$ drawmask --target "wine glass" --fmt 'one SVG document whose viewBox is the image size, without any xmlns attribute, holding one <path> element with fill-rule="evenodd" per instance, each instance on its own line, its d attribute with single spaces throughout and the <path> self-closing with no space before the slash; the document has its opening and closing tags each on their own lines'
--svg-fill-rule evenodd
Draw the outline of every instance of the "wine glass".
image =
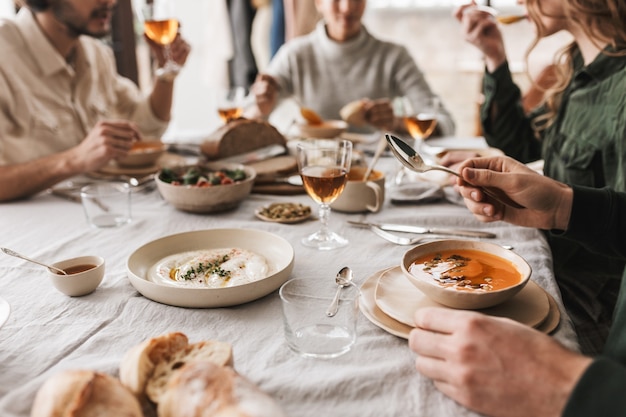
<svg viewBox="0 0 626 417">
<path fill-rule="evenodd" d="M 139 0 L 136 8 L 139 18 L 143 25 L 145 35 L 154 42 L 162 46 L 165 59 L 165 64 L 160 68 L 155 71 L 155 75 L 160 78 L 175 77 L 182 68 L 171 57 L 170 46 L 177 36 L 179 27 L 179 22 L 175 17 L 175 12 L 174 8 L 175 0 Z"/>
<path fill-rule="evenodd" d="M 217 108 L 220 119 L 225 124 L 235 119 L 240 118 L 243 114 L 246 96 L 246 91 L 244 87 L 233 87 L 221 92 L 218 98 L 218 103 Z"/>
<path fill-rule="evenodd" d="M 299 171 L 303 181 L 304 188 L 311 198 L 319 204 L 319 216 L 321 224 L 320 230 L 302 240 L 303 245 L 323 250 L 330 250 L 348 245 L 348 240 L 334 232 L 330 231 L 328 227 L 328 221 L 331 209 L 329 205 L 340 195 L 345 186 L 350 168 L 352 149 L 352 142 L 345 140 L 336 141 L 332 140 L 312 140 L 297 145 L 297 159 Z"/>
<path fill-rule="evenodd" d="M 408 97 L 401 97 L 398 101 L 397 106 L 399 115 L 402 119 L 406 130 L 415 141 L 414 146 L 418 153 L 422 154 L 424 141 L 430 137 L 436 129 L 438 121 L 438 116 L 440 112 L 440 101 L 438 97 L 434 96 L 428 96 L 420 99 L 416 106 L 416 110 Z M 407 174 L 406 168 L 401 166 L 395 178 L 395 182 L 398 186 L 403 182 L 404 178 Z"/>
</svg>

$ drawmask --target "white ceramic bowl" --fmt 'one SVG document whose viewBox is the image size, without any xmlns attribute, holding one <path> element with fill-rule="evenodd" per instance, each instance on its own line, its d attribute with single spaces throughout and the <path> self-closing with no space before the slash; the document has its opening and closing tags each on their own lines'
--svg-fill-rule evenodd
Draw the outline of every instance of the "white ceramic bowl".
<svg viewBox="0 0 626 417">
<path fill-rule="evenodd" d="M 290 243 L 275 234 L 259 230 L 247 229 L 209 229 L 176 234 L 158 239 L 141 246 L 130 255 L 127 262 L 127 274 L 132 285 L 145 297 L 158 302 L 175 306 L 195 308 L 209 308 L 230 306 L 245 303 L 262 297 L 278 289 L 290 276 L 294 263 L 294 250 Z M 216 249 L 219 248 L 238 248 L 248 250 L 264 257 L 270 268 L 270 274 L 263 279 L 236 286 L 220 288 L 202 288 L 180 287 L 151 281 L 148 273 L 151 267 L 167 256 L 190 251 Z"/>
<path fill-rule="evenodd" d="M 192 186 L 180 185 L 173 185 L 161 180 L 162 170 L 157 174 L 155 181 L 160 192 L 164 199 L 180 210 L 197 213 L 208 213 L 228 210 L 237 207 L 251 192 L 257 174 L 253 168 L 239 164 L 229 163 L 221 163 L 217 162 L 205 164 L 203 166 L 213 171 L 225 169 L 233 170 L 236 169 L 243 169 L 246 175 L 245 179 L 239 182 L 231 184 L 219 185 L 204 188 Z M 177 173 L 184 173 L 191 166 L 183 166 L 181 167 L 171 168 Z"/>
<path fill-rule="evenodd" d="M 48 269 L 48 274 L 55 288 L 64 294 L 71 296 L 80 296 L 88 294 L 94 291 L 103 280 L 105 269 L 105 261 L 102 257 L 96 256 L 83 256 L 54 263 L 52 266 L 64 270 L 73 267 L 84 265 L 89 265 L 94 267 L 82 272 L 74 273 L 67 275 L 58 274 Z"/>
<path fill-rule="evenodd" d="M 142 140 L 134 143 L 131 149 L 126 156 L 119 158 L 116 162 L 118 166 L 126 168 L 135 168 L 153 166 L 165 151 L 166 145 L 159 140 Z"/>
<path fill-rule="evenodd" d="M 327 138 L 331 139 L 339 136 L 347 129 L 348 125 L 344 120 L 324 120 L 323 123 L 315 125 L 307 123 L 299 123 L 298 126 L 300 133 L 303 137 L 312 138 Z"/>
<path fill-rule="evenodd" d="M 409 281 L 432 300 L 449 307 L 461 309 L 480 309 L 494 306 L 508 300 L 520 291 L 528 283 L 531 273 L 531 267 L 521 256 L 496 244 L 484 242 L 463 240 L 441 240 L 421 244 L 409 250 L 404 254 L 401 265 L 401 269 Z M 510 262 L 520 274 L 520 280 L 517 284 L 503 289 L 487 291 L 475 290 L 462 290 L 452 287 L 446 287 L 441 285 L 428 273 L 416 274 L 409 272 L 410 267 L 416 259 L 429 254 L 456 249 L 469 249 L 489 253 Z"/>
</svg>

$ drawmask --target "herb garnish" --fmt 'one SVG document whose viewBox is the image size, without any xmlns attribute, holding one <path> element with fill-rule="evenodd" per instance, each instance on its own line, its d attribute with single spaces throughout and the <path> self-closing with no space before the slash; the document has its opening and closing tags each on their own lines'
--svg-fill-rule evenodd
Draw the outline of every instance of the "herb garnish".
<svg viewBox="0 0 626 417">
<path fill-rule="evenodd" d="M 217 258 L 214 262 L 209 261 L 205 263 L 200 262 L 196 268 L 192 267 L 184 274 L 179 277 L 185 280 L 190 280 L 195 278 L 200 275 L 212 275 L 214 274 L 229 280 L 230 276 L 229 272 L 221 268 L 222 264 L 229 260 L 229 255 L 227 254 L 221 258 Z"/>
</svg>

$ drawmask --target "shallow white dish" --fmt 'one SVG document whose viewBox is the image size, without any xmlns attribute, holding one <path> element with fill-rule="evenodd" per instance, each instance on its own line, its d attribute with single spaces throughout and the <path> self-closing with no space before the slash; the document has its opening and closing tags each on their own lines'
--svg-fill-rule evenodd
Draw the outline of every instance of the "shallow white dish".
<svg viewBox="0 0 626 417">
<path fill-rule="evenodd" d="M 10 315 L 11 308 L 10 307 L 9 303 L 5 300 L 1 298 L 0 299 L 0 328 L 5 323 Z"/>
<path fill-rule="evenodd" d="M 145 297 L 161 303 L 180 307 L 201 308 L 208 308 L 232 306 L 252 301 L 264 296 L 279 288 L 289 277 L 294 265 L 294 250 L 290 243 L 275 234 L 259 230 L 247 229 L 208 229 L 177 234 L 164 237 L 145 244 L 133 252 L 129 257 L 127 263 L 127 274 L 132 285 Z M 219 288 L 201 288 L 179 287 L 155 283 L 148 279 L 148 271 L 155 263 L 168 256 L 183 252 L 219 248 L 239 248 L 248 250 L 265 257 L 270 267 L 270 275 L 263 279 L 238 286 Z"/>
</svg>

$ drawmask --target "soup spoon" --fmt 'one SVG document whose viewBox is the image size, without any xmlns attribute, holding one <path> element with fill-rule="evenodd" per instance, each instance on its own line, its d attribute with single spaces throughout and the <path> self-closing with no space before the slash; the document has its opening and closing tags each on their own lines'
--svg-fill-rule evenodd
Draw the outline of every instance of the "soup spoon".
<svg viewBox="0 0 626 417">
<path fill-rule="evenodd" d="M 405 142 L 398 138 L 387 133 L 385 136 L 392 152 L 403 165 L 415 172 L 422 173 L 433 170 L 439 170 L 451 174 L 460 178 L 460 174 L 453 170 L 443 166 L 426 164 L 420 155 L 410 146 Z M 501 203 L 511 207 L 520 209 L 524 207 L 511 199 L 501 191 L 495 188 L 477 187 L 488 196 Z"/>
<path fill-rule="evenodd" d="M 339 304 L 339 297 L 342 289 L 347 286 L 352 285 L 353 273 L 351 269 L 346 266 L 341 269 L 338 273 L 335 279 L 338 286 L 337 290 L 329 308 L 327 309 L 326 314 L 329 318 L 335 316 L 338 310 Z"/>
<path fill-rule="evenodd" d="M 0 248 L 5 254 L 19 258 L 45 267 L 57 273 L 58 274 L 65 275 L 69 275 L 63 270 L 55 267 L 27 257 L 7 248 L 2 247 L 4 248 Z"/>
</svg>

